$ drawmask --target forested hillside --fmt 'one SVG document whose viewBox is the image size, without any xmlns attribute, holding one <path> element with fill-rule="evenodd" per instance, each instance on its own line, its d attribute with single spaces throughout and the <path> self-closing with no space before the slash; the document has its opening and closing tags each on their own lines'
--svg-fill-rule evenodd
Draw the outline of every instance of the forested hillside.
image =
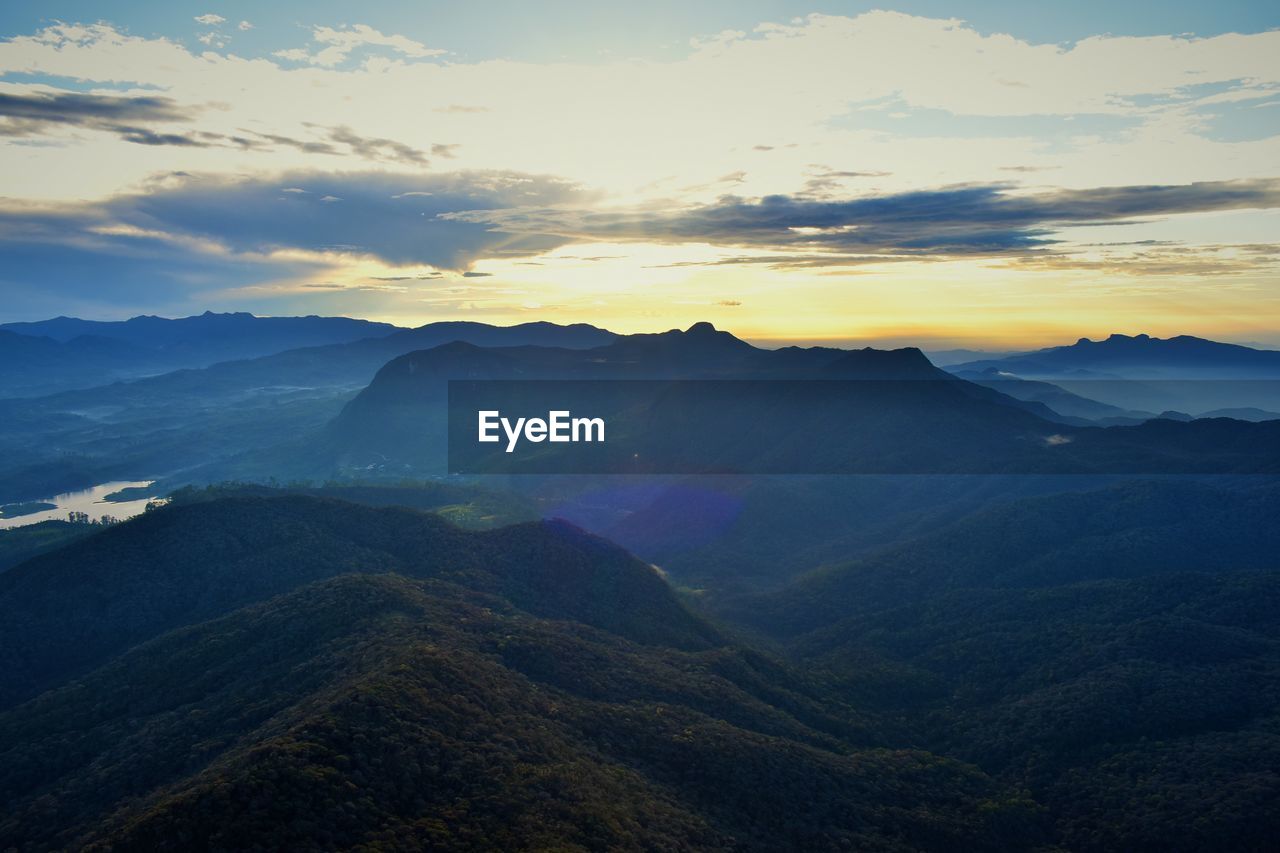
<svg viewBox="0 0 1280 853">
<path fill-rule="evenodd" d="M 608 544 L 561 524 L 526 525 L 472 534 L 418 512 L 288 497 L 223 499 L 162 509 L 20 566 L 3 577 L 5 683 L 41 687 L 8 692 L 0 723 L 0 838 L 22 849 L 203 850 L 310 848 L 836 850 L 1029 849 L 1045 836 L 1040 809 L 1017 791 L 962 763 L 915 749 L 893 748 L 874 720 L 851 709 L 803 674 L 735 645 L 680 606 L 655 572 Z"/>
<path fill-rule="evenodd" d="M 1280 508 L 1274 484 L 1149 482 L 1017 501 L 983 510 L 936 533 L 803 578 L 786 591 L 727 602 L 721 613 L 785 644 L 789 655 L 815 669 L 848 703 L 903 721 L 929 749 L 975 763 L 1007 784 L 1023 786 L 1048 809 L 1060 843 L 1071 850 L 1267 850 L 1280 814 L 1280 584 L 1280 552 L 1273 520 Z"/>
</svg>

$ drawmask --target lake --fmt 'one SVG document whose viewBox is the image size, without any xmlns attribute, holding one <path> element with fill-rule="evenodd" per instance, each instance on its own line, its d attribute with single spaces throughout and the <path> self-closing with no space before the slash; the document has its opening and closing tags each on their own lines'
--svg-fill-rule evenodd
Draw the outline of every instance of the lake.
<svg viewBox="0 0 1280 853">
<path fill-rule="evenodd" d="M 28 525 L 49 520 L 66 520 L 70 511 L 84 512 L 94 521 L 105 515 L 109 515 L 122 520 L 142 513 L 151 497 L 119 502 L 107 502 L 105 496 L 124 488 L 142 488 L 152 485 L 153 481 L 113 481 L 94 486 L 88 489 L 70 492 L 46 498 L 40 498 L 39 501 L 54 504 L 57 508 L 11 518 L 0 518 L 0 530 Z"/>
</svg>

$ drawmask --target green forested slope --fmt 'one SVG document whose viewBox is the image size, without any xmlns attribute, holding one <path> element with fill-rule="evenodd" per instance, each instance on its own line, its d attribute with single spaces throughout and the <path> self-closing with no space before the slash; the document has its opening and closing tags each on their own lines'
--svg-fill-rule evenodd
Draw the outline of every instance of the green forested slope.
<svg viewBox="0 0 1280 853">
<path fill-rule="evenodd" d="M 290 496 L 270 498 L 240 498 L 178 506 L 144 515 L 0 574 L 0 707 L 28 697 L 159 633 L 215 617 L 313 581 L 351 572 L 391 572 L 440 579 L 501 596 L 539 616 L 580 620 L 640 641 L 696 648 L 716 641 L 715 633 L 687 613 L 658 575 L 618 547 L 560 522 L 533 522 L 490 531 L 464 531 L 436 515 L 402 508 L 376 508 L 331 500 Z"/>
<path fill-rule="evenodd" d="M 612 546 L 560 524 L 523 525 L 489 533 L 467 533 L 422 514 L 302 498 L 224 500 L 165 509 L 19 567 L 0 591 L 7 615 L 42 601 L 24 620 L 29 642 L 5 647 L 5 677 L 93 611 L 103 627 L 78 656 L 57 642 L 49 656 L 61 669 L 24 668 L 57 684 L 0 714 L 0 840 L 19 849 L 216 850 L 272 849 L 841 850 L 1029 849 L 1045 836 L 1041 810 L 1020 794 L 967 765 L 916 750 L 874 748 L 887 742 L 874 720 L 851 710 L 806 676 L 730 644 L 679 605 L 656 574 Z M 54 588 L 63 589 L 63 617 L 52 604 Z"/>
<path fill-rule="evenodd" d="M 1280 573 L 1275 538 L 1276 497 L 1273 487 L 1222 489 L 1186 483 L 1134 483 L 1106 490 L 1023 500 L 981 512 L 933 535 L 842 567 L 818 573 L 775 595 L 737 600 L 725 612 L 785 641 L 792 655 L 817 670 L 847 701 L 899 721 L 933 751 L 973 762 L 1011 786 L 1025 787 L 1048 811 L 1057 841 L 1072 850 L 1269 850 L 1280 812 Z"/>
</svg>

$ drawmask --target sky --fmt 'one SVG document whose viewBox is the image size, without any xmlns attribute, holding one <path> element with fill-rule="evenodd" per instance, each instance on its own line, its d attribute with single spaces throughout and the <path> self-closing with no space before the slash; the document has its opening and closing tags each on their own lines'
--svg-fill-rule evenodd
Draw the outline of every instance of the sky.
<svg viewBox="0 0 1280 853">
<path fill-rule="evenodd" d="M 1280 13 L 1269 3 L 1017 3 L 569 2 L 52 3 L 0 7 L 0 322 L 68 315 L 107 319 L 236 310 L 272 315 L 341 314 L 413 325 L 439 320 L 588 322 L 621 332 L 665 330 L 707 320 L 752 340 L 1018 349 L 1123 333 L 1190 334 L 1280 348 Z"/>
</svg>

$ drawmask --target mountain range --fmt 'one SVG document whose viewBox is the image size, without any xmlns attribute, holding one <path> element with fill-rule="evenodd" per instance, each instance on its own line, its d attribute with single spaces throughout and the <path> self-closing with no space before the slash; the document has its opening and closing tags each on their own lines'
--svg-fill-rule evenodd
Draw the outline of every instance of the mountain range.
<svg viewBox="0 0 1280 853">
<path fill-rule="evenodd" d="M 533 323 L 503 328 L 470 323 L 440 323 L 343 344 L 312 347 L 31 400 L 0 401 L 0 440 L 11 463 L 4 469 L 0 500 L 37 498 L 111 479 L 167 478 L 169 486 L 226 479 L 382 477 L 444 472 L 442 398 L 449 378 L 674 379 L 847 381 L 919 399 L 885 402 L 885 412 L 898 411 L 897 427 L 884 420 L 875 428 L 891 442 L 854 458 L 814 459 L 815 448 L 844 446 L 865 431 L 867 408 L 855 413 L 830 410 L 825 415 L 848 429 L 815 445 L 820 425 L 783 419 L 771 424 L 756 418 L 752 402 L 737 400 L 736 412 L 782 434 L 761 436 L 735 449 L 710 437 L 711 454 L 692 446 L 685 455 L 710 469 L 830 472 L 835 470 L 960 471 L 1116 471 L 1115 459 L 1135 462 L 1127 471 L 1186 470 L 1187 443 L 1225 447 L 1206 466 L 1222 470 L 1257 470 L 1233 448 L 1266 448 L 1265 438 L 1241 442 L 1233 436 L 1248 428 L 1226 422 L 1126 434 L 1089 431 L 1091 423 L 1140 424 L 1150 413 L 1117 409 L 1052 386 L 966 380 L 932 366 L 918 350 L 844 350 L 822 347 L 761 350 L 707 324 L 663 333 L 621 336 L 592 327 Z M 735 414 L 732 406 L 710 411 L 710 420 Z M 1012 447 L 1020 448 L 1017 460 L 996 461 Z M 694 392 L 689 405 L 714 406 Z M 777 447 L 767 459 L 759 451 L 766 441 Z M 672 447 L 640 449 L 671 457 Z M 689 471 L 688 459 L 668 469 Z M 1044 445 L 1054 435 L 1068 441 Z"/>
<path fill-rule="evenodd" d="M 1083 338 L 1072 345 L 947 365 L 947 370 L 960 377 L 990 385 L 1022 399 L 1040 399 L 1052 405 L 1041 386 L 1025 384 L 1028 379 L 1054 383 L 1061 413 L 1116 423 L 1133 422 L 1166 413 L 1212 418 L 1236 410 L 1256 410 L 1251 419 L 1280 419 L 1280 352 L 1212 341 L 1185 335 L 1161 340 L 1144 334 L 1132 336 L 1116 334 L 1098 342 Z M 1108 406 L 1110 411 L 1096 411 L 1096 407 L 1084 406 L 1058 392 Z"/>
<path fill-rule="evenodd" d="M 536 446 L 529 457 L 481 447 L 456 470 L 472 473 L 1159 473 L 1271 471 L 1278 464 L 1280 422 L 1247 423 L 1224 419 L 1190 423 L 1158 422 L 1111 428 L 1068 425 L 1043 403 L 1023 401 L 958 378 L 931 365 L 919 350 L 757 349 L 706 323 L 684 331 L 628 336 L 604 347 L 574 351 L 552 348 L 481 348 L 459 343 L 404 355 L 388 363 L 344 409 L 307 453 L 332 454 L 337 469 L 425 474 L 443 472 L 445 403 L 448 380 L 629 380 L 611 385 L 511 384 L 510 407 L 545 412 L 549 407 L 591 411 L 613 424 L 612 440 L 594 448 Z M 474 423 L 458 421 L 449 442 L 470 447 Z"/>
<path fill-rule="evenodd" d="M 826 672 L 848 701 L 894 718 L 915 719 L 923 745 L 974 762 L 996 778 L 1024 785 L 1035 800 L 1047 804 L 1064 850 L 1143 850 L 1266 849 L 1280 781 L 1273 768 L 1280 753 L 1280 585 L 1274 524 L 1280 497 L 1274 480 L 1244 480 L 1233 483 L 1140 482 L 999 503 L 933 532 L 852 561 L 818 570 L 781 591 L 720 601 L 719 616 L 783 644 L 791 658 Z"/>
<path fill-rule="evenodd" d="M 1276 485 L 1256 478 L 1221 482 L 1149 481 L 1002 502 L 770 593 L 743 596 L 713 585 L 685 604 L 654 567 L 564 521 L 541 521 L 468 531 L 422 510 L 365 504 L 393 499 L 389 492 L 349 492 L 359 503 L 258 488 L 190 492 L 166 507 L 78 539 L 0 573 L 0 804 L 0 838 L 20 849 L 95 848 L 391 847 L 760 850 L 1202 850 L 1230 837 L 1233 849 L 1267 849 L 1280 781 L 1269 768 L 1280 755 L 1280 576 L 1274 568 Z"/>
<path fill-rule="evenodd" d="M 1255 349 L 1241 345 L 1222 343 L 1186 335 L 1162 339 L 1143 334 L 1133 335 L 1113 334 L 1098 342 L 1083 337 L 1072 345 L 1055 347 L 997 358 L 954 363 L 947 368 L 953 372 L 995 370 L 1030 379 L 1053 379 L 1058 378 L 1101 379 L 1280 378 L 1280 351 Z"/>
<path fill-rule="evenodd" d="M 398 330 L 394 325 L 340 317 L 255 317 L 249 313 L 205 313 L 201 315 L 175 319 L 141 315 L 125 321 L 90 321 L 67 317 L 35 322 L 17 322 L 0 325 L 0 396 L 39 396 L 62 390 L 88 387 L 185 368 L 202 367 L 218 362 L 251 358 L 297 348 L 348 342 L 364 338 L 383 336 Z"/>
<path fill-rule="evenodd" d="M 583 849 L 1029 849 L 1045 835 L 1033 804 L 965 764 L 912 748 L 878 749 L 885 735 L 788 666 L 739 646 L 683 607 L 655 571 L 614 546 L 562 523 L 542 522 L 471 534 L 421 512 L 289 496 L 217 499 L 158 510 L 0 574 L 5 690 L 0 702 L 0 838 L 21 848 L 206 849 L 388 846 L 520 850 L 573 845 Z"/>
<path fill-rule="evenodd" d="M 596 346 L 616 339 L 612 333 L 584 325 L 560 326 L 539 321 L 505 328 L 470 322 L 444 322 L 346 343 L 296 349 L 258 358 L 224 362 L 205 368 L 179 370 L 147 378 L 26 399 L 0 400 L 0 501 L 47 496 L 122 477 L 171 475 L 318 429 L 331 419 L 355 391 L 364 386 L 384 363 L 404 353 L 461 339 L 494 345 Z M 264 478 L 282 472 L 257 470 Z"/>
<path fill-rule="evenodd" d="M 1171 851 L 1271 849 L 1280 812 L 1280 541 L 1279 432 L 1265 409 L 1143 409 L 1139 396 L 1169 379 L 1030 379 L 996 366 L 943 372 L 917 349 L 757 348 L 707 324 L 642 336 L 540 323 L 505 328 L 451 322 L 44 396 L 0 401 L 0 493 L 25 501 L 59 485 L 166 476 L 170 503 L 114 525 L 51 522 L 0 532 L 0 849 L 883 850 Z M 625 387 L 607 412 L 611 441 L 637 458 L 703 462 L 697 473 L 555 474 L 441 476 L 450 380 L 532 380 L 516 387 L 559 390 Z M 1080 381 L 1134 388 L 1120 405 L 1081 392 Z M 1168 342 L 1134 339 L 1113 351 L 1164 350 Z M 802 459 L 821 461 L 820 473 L 794 474 Z"/>
</svg>

